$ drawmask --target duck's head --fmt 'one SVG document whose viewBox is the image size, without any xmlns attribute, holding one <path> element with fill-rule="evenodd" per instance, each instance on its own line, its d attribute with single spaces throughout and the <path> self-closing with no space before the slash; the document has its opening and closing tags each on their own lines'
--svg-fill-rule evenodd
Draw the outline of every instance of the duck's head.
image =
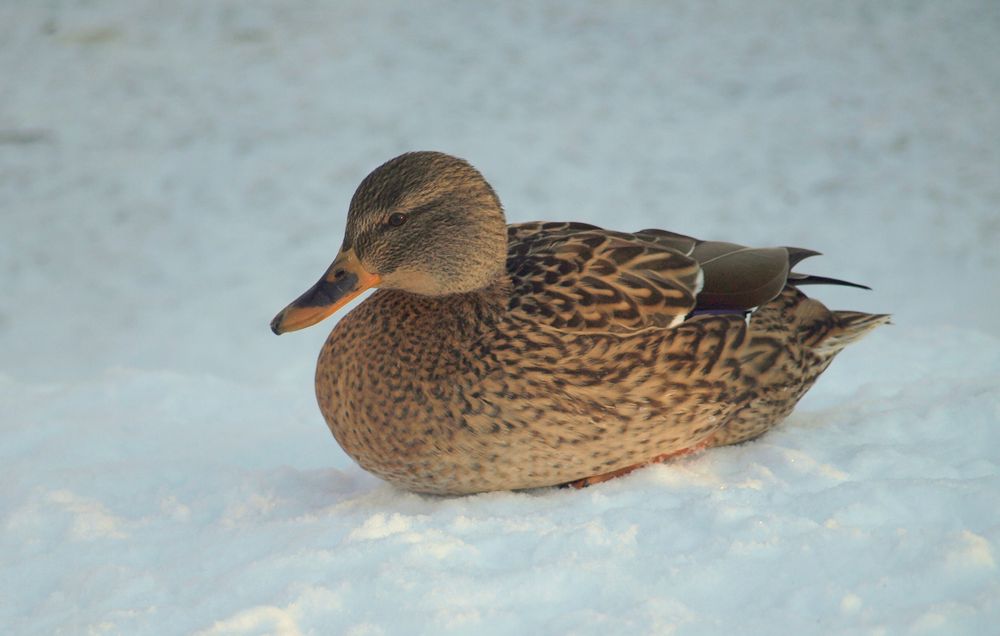
<svg viewBox="0 0 1000 636">
<path fill-rule="evenodd" d="M 485 287 L 503 273 L 506 259 L 506 223 L 499 199 L 480 173 L 466 161 L 439 152 L 411 152 L 392 159 L 374 170 L 362 181 L 351 200 L 343 244 L 335 260 L 316 284 L 277 315 L 271 323 L 272 331 L 279 334 L 313 325 L 332 314 L 362 292 L 373 287 L 402 290 L 410 293 L 433 296 L 470 292 Z"/>
</svg>

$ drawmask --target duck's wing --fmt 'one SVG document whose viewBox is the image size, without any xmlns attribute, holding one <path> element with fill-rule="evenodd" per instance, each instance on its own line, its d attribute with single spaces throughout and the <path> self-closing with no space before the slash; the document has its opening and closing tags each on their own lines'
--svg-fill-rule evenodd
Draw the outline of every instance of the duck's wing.
<svg viewBox="0 0 1000 636">
<path fill-rule="evenodd" d="M 635 235 L 658 245 L 668 246 L 684 253 L 698 262 L 704 274 L 704 284 L 698 295 L 695 310 L 750 310 L 765 303 L 778 295 L 788 282 L 791 267 L 798 261 L 818 253 L 797 248 L 774 247 L 770 248 L 751 248 L 733 243 L 714 241 L 704 241 L 691 237 L 657 229 L 640 230 Z"/>
<path fill-rule="evenodd" d="M 646 229 L 635 233 L 635 237 L 678 250 L 695 259 L 701 267 L 704 275 L 704 285 L 697 297 L 695 311 L 749 311 L 775 298 L 787 285 L 828 284 L 870 289 L 866 286 L 833 278 L 803 274 L 791 271 L 801 260 L 821 254 L 817 251 L 793 247 L 753 248 L 726 242 L 698 240 L 692 237 L 657 229 Z"/>
<path fill-rule="evenodd" d="M 689 316 L 702 312 L 748 312 L 772 300 L 788 285 L 821 283 L 863 286 L 823 277 L 811 276 L 790 272 L 793 266 L 818 252 L 793 247 L 751 248 L 732 243 L 701 240 L 663 230 L 649 229 L 633 233 L 616 232 L 581 223 L 527 223 L 509 226 L 509 247 L 507 269 L 514 286 L 510 307 L 512 314 L 564 331 L 625 333 L 642 329 L 675 326 Z"/>
<path fill-rule="evenodd" d="M 625 333 L 652 327 L 667 327 L 678 324 L 695 308 L 695 299 L 701 283 L 701 267 L 695 259 L 679 251 L 627 233 L 612 232 L 581 223 L 528 223 L 509 226 L 507 269 L 513 283 L 510 308 L 512 314 L 553 328 L 573 332 Z"/>
</svg>

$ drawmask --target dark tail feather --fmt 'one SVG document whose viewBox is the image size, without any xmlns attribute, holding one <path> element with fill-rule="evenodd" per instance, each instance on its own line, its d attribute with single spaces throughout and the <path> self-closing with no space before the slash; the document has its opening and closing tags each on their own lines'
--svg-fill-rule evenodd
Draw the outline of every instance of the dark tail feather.
<svg viewBox="0 0 1000 636">
<path fill-rule="evenodd" d="M 794 285 L 824 284 L 845 286 L 869 290 L 872 289 L 870 287 L 860 284 L 833 278 L 821 276 L 802 274 L 794 272 L 789 272 L 787 282 Z M 821 254 L 815 251 L 802 248 L 788 247 L 784 247 L 788 254 L 788 268 L 792 269 L 802 261 L 808 258 Z"/>
<path fill-rule="evenodd" d="M 863 289 L 868 290 L 872 290 L 868 286 L 838 279 L 827 277 L 794 273 L 790 273 L 787 282 L 793 286 L 816 284 L 822 284 L 837 285 Z"/>
<path fill-rule="evenodd" d="M 821 255 L 821 253 L 816 251 L 803 248 L 788 247 L 784 247 L 788 253 L 789 269 L 794 268 L 798 263 L 807 258 Z"/>
</svg>

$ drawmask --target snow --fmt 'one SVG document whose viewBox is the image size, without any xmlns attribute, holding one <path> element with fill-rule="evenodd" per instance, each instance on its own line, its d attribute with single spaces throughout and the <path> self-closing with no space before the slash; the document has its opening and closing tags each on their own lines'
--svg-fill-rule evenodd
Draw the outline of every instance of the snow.
<svg viewBox="0 0 1000 636">
<path fill-rule="evenodd" d="M 1000 622 L 1000 337 L 995 333 L 1000 302 L 1000 6 L 990 2 L 644 2 L 426 3 L 98 0 L 0 4 L 0 506 L 0 622 L 6 633 L 174 634 L 622 633 L 985 634 Z M 581 491 L 547 490 L 440 499 L 397 491 L 356 467 L 333 442 L 312 400 L 313 362 L 330 324 L 278 339 L 267 321 L 321 274 L 339 245 L 347 203 L 358 181 L 382 160 L 411 149 L 439 149 L 471 159 L 497 188 L 512 221 L 575 219 L 620 229 L 655 227 L 760 245 L 799 245 L 823 251 L 809 271 L 869 283 L 876 291 L 815 289 L 832 308 L 893 312 L 896 321 L 843 353 L 785 424 L 755 443 L 711 451 Z"/>
</svg>

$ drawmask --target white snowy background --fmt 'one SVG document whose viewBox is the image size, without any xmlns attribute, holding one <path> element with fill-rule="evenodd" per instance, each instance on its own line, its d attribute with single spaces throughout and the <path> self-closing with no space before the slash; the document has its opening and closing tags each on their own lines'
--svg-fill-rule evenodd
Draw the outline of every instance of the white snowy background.
<svg viewBox="0 0 1000 636">
<path fill-rule="evenodd" d="M 0 626 L 9 634 L 997 634 L 1000 623 L 1000 6 L 996 1 L 480 2 L 3 0 L 0 13 Z M 497 188 L 511 220 L 579 220 L 619 229 L 654 227 L 757 245 L 797 245 L 823 251 L 807 271 L 868 283 L 875 291 L 813 288 L 833 308 L 893 312 L 896 322 L 843 353 L 785 424 L 757 442 L 709 452 L 591 488 L 439 498 L 403 493 L 366 474 L 339 450 L 315 407 L 311 383 L 315 357 L 332 323 L 276 339 L 267 328 L 272 315 L 319 277 L 340 244 L 347 202 L 360 179 L 383 160 L 412 149 L 439 149 L 471 159 Z"/>
</svg>

